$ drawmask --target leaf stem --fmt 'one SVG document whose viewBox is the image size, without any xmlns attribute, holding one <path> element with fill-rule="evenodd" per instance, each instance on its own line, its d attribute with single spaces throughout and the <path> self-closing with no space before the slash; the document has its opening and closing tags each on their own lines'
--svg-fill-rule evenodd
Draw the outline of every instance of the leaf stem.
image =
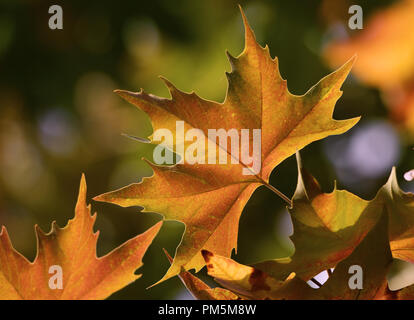
<svg viewBox="0 0 414 320">
<path fill-rule="evenodd" d="M 269 189 L 272 191 L 285 201 L 289 206 L 289 208 L 292 208 L 292 203 L 291 199 L 284 194 L 276 188 L 271 185 L 263 180 L 261 182 Z"/>
</svg>

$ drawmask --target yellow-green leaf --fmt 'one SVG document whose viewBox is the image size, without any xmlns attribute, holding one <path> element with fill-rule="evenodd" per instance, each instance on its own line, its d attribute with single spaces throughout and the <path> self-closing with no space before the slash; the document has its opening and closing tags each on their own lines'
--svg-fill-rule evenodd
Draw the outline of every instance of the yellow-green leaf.
<svg viewBox="0 0 414 320">
<path fill-rule="evenodd" d="M 289 258 L 272 260 L 259 263 L 255 266 L 278 279 L 283 279 L 293 271 L 304 280 L 308 280 L 322 271 L 335 266 L 339 262 L 348 256 L 376 223 L 382 208 L 382 201 L 366 201 L 347 191 L 334 189 L 331 193 L 323 193 L 317 181 L 302 167 L 300 157 L 297 153 L 298 171 L 298 183 L 293 199 L 293 208 L 289 210 L 292 220 L 294 232 L 291 239 L 295 247 L 295 253 Z"/>
<path fill-rule="evenodd" d="M 388 216 L 384 208 L 383 212 L 380 219 L 349 257 L 339 263 L 336 267 L 332 275 L 318 291 L 319 298 L 328 299 L 344 299 L 348 300 L 352 299 L 367 300 L 383 298 L 383 293 L 387 287 L 387 280 L 386 276 L 392 261 L 392 257 L 389 243 L 388 232 Z M 349 269 L 353 266 L 360 266 L 362 273 L 362 288 L 351 288 L 349 284 L 351 276 L 357 272 Z"/>
</svg>

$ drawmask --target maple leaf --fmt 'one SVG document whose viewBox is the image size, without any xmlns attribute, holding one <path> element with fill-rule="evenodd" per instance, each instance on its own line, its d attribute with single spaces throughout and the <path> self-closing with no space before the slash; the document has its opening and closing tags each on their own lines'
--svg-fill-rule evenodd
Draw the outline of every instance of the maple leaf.
<svg viewBox="0 0 414 320">
<path fill-rule="evenodd" d="M 182 269 L 182 271 L 179 275 L 180 280 L 181 280 L 187 289 L 193 296 L 195 298 L 199 300 L 238 300 L 243 299 L 231 291 L 218 287 L 212 288 L 204 282 L 189 272 Z M 165 253 L 170 263 L 174 262 L 172 258 L 164 248 L 164 253 Z"/>
<path fill-rule="evenodd" d="M 52 300 L 59 299 L 67 300 L 72 299 L 103 299 L 141 277 L 134 274 L 135 270 L 141 267 L 144 254 L 161 227 L 161 221 L 142 234 L 129 240 L 103 257 L 96 258 L 96 248 L 99 232 L 92 232 L 97 214 L 91 215 L 90 205 L 86 206 L 86 183 L 85 178 L 82 174 L 78 199 L 75 210 L 75 217 L 69 221 L 66 227 L 60 228 L 53 221 L 51 231 L 46 235 L 39 227 L 35 226 L 37 240 L 37 254 L 35 260 L 31 262 L 13 248 L 6 229 L 3 225 L 0 235 L 0 299 Z M 52 289 L 49 282 L 53 274 L 49 273 L 52 266 L 61 268 L 62 276 L 62 288 Z"/>
<path fill-rule="evenodd" d="M 273 299 L 312 299 L 315 291 L 302 280 L 292 273 L 283 281 L 275 279 L 264 272 L 256 268 L 240 264 L 231 259 L 217 255 L 203 249 L 202 253 L 207 265 L 208 274 L 213 277 L 216 281 L 224 287 L 240 295 L 254 300 Z"/>
<path fill-rule="evenodd" d="M 207 138 L 209 129 L 239 130 L 244 129 L 261 129 L 261 171 L 253 175 L 243 175 L 243 169 L 251 172 L 250 163 L 208 164 L 198 164 L 180 163 L 171 168 L 153 165 L 154 175 L 150 178 L 145 178 L 141 182 L 98 196 L 95 200 L 108 202 L 123 206 L 142 206 L 144 210 L 161 213 L 167 220 L 177 220 L 185 224 L 185 231 L 176 252 L 173 263 L 160 282 L 180 273 L 182 267 L 186 270 L 194 269 L 198 272 L 205 264 L 200 250 L 205 249 L 224 256 L 230 256 L 233 249 L 237 248 L 237 239 L 239 218 L 245 205 L 254 191 L 260 186 L 264 185 L 282 197 L 290 204 L 290 200 L 269 184 L 269 176 L 275 167 L 298 150 L 315 141 L 328 136 L 345 132 L 358 122 L 359 118 L 338 121 L 332 118 L 334 107 L 342 92 L 340 88 L 352 66 L 354 58 L 347 62 L 344 66 L 322 79 L 305 94 L 301 96 L 293 95 L 288 91 L 286 81 L 281 78 L 278 67 L 278 60 L 271 58 L 268 47 L 263 48 L 258 44 L 242 11 L 245 30 L 245 49 L 237 58 L 228 55 L 233 70 L 226 74 L 229 82 L 226 98 L 222 104 L 202 99 L 195 94 L 181 92 L 168 81 L 164 80 L 170 92 L 171 99 L 157 97 L 142 91 L 137 93 L 119 90 L 115 91 L 122 97 L 149 115 L 154 130 L 167 129 L 173 134 L 173 147 L 175 152 L 182 156 L 181 150 L 185 150 L 192 142 L 181 139 L 176 132 L 176 121 L 184 121 L 184 130 L 199 129 Z M 211 147 L 230 150 L 230 139 L 224 143 L 208 140 L 206 150 Z M 250 134 L 250 147 L 253 138 Z"/>
<path fill-rule="evenodd" d="M 335 266 L 339 262 L 348 256 L 377 222 L 383 205 L 382 201 L 366 201 L 345 190 L 336 190 L 336 183 L 332 193 L 323 193 L 317 181 L 303 168 L 299 154 L 297 152 L 298 174 L 297 187 L 292 200 L 293 206 L 289 211 L 292 220 L 294 232 L 291 239 L 295 247 L 295 252 L 291 257 L 266 261 L 255 265 L 259 269 L 264 271 L 278 279 L 283 279 L 293 272 L 303 279 L 308 280 L 322 271 Z"/>
</svg>

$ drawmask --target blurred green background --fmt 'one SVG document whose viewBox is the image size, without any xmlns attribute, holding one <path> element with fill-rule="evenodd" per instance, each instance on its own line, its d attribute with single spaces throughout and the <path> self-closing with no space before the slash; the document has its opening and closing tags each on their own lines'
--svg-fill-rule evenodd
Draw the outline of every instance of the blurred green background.
<svg viewBox="0 0 414 320">
<path fill-rule="evenodd" d="M 201 97 L 222 101 L 226 90 L 225 71 L 230 69 L 225 53 L 226 48 L 235 57 L 242 51 L 244 33 L 238 3 L 242 5 L 260 44 L 268 44 L 272 55 L 279 57 L 281 73 L 293 94 L 303 94 L 321 78 L 332 71 L 320 56 L 324 45 L 342 33 L 357 33 L 346 28 L 350 1 L 282 0 L 277 1 L 189 0 L 114 1 L 100 0 L 82 1 L 2 0 L 0 4 L 0 225 L 6 225 L 15 248 L 30 259 L 34 259 L 36 246 L 33 225 L 38 224 L 47 232 L 53 219 L 62 227 L 72 217 L 81 174 L 85 172 L 88 185 L 88 198 L 126 185 L 151 175 L 151 170 L 140 158 L 149 152 L 146 146 L 125 138 L 122 132 L 146 138 L 153 130 L 147 116 L 111 92 L 118 88 L 136 91 L 143 87 L 147 92 L 168 97 L 168 92 L 158 76 L 163 75 L 184 91 L 195 90 Z M 340 188 L 345 188 L 366 199 L 371 199 L 386 179 L 393 165 L 397 166 L 399 178 L 406 191 L 414 186 L 400 179 L 403 173 L 414 167 L 414 151 L 409 151 L 412 141 L 390 121 L 378 90 L 365 86 L 351 76 L 343 86 L 344 94 L 338 103 L 334 116 L 339 119 L 362 115 L 362 121 L 347 134 L 314 143 L 301 151 L 304 164 L 320 181 L 324 191 L 331 192 L 335 178 Z M 287 237 L 292 231 L 283 201 L 265 188 L 261 188 L 253 194 L 240 220 L 239 247 L 236 259 L 244 264 L 266 259 L 287 256 L 294 251 Z M 183 226 L 177 222 L 167 222 L 145 256 L 144 265 L 139 271 L 143 277 L 111 297 L 115 299 L 181 299 L 190 297 L 178 279 L 172 279 L 148 290 L 144 289 L 162 277 L 169 265 L 162 252 L 165 247 L 172 255 L 181 237 Z M 144 231 L 161 218 L 158 214 L 140 213 L 138 208 L 123 208 L 90 200 L 94 211 L 98 212 L 96 229 L 101 230 L 98 246 L 98 255 L 103 255 L 130 238 Z M 272 174 L 271 183 L 291 197 L 295 188 L 297 175 L 295 159 L 291 156 Z M 64 30 L 48 29 L 48 7 L 57 3 L 63 7 Z M 388 6 L 392 1 L 360 1 L 366 18 L 375 10 Z"/>
</svg>

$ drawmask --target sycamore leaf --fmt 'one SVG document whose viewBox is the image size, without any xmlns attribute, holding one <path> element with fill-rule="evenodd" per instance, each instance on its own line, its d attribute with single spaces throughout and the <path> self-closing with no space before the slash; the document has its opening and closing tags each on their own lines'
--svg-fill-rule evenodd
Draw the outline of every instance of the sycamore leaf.
<svg viewBox="0 0 414 320">
<path fill-rule="evenodd" d="M 82 176 L 77 204 L 75 210 L 75 217 L 63 228 L 59 228 L 54 221 L 51 231 L 47 234 L 43 233 L 36 225 L 35 229 L 37 240 L 37 255 L 34 262 L 30 262 L 13 248 L 5 227 L 2 228 L 0 235 L 0 299 L 37 299 L 45 299 L 49 300 L 62 299 L 103 299 L 141 277 L 133 272 L 142 266 L 142 259 L 148 247 L 160 229 L 162 222 L 158 223 L 144 233 L 129 240 L 103 257 L 96 258 L 96 246 L 99 232 L 92 233 L 96 215 L 91 216 L 90 207 L 86 205 L 86 182 L 84 176 Z M 62 278 L 61 287 L 52 285 L 55 279 L 51 279 L 57 270 L 61 273 Z"/>
<path fill-rule="evenodd" d="M 294 232 L 291 239 L 295 247 L 295 253 L 289 258 L 271 260 L 256 264 L 255 266 L 278 279 L 283 279 L 293 271 L 302 279 L 308 280 L 322 271 L 335 266 L 339 262 L 347 257 L 361 241 L 378 220 L 383 204 L 379 201 L 366 201 L 347 191 L 334 189 L 331 193 L 322 193 L 318 182 L 302 167 L 299 154 L 297 154 L 298 172 L 298 183 L 293 199 L 293 208 L 289 210 L 292 220 Z"/>
<path fill-rule="evenodd" d="M 383 186 L 379 193 L 379 195 L 385 199 L 386 206 L 390 217 L 389 224 L 389 234 L 391 250 L 394 258 L 414 263 L 414 193 L 406 193 L 401 190 L 397 181 L 395 168 L 393 168 L 387 183 Z"/>
<path fill-rule="evenodd" d="M 183 270 L 179 275 L 179 277 L 187 289 L 193 296 L 195 299 L 202 300 L 240 300 L 241 298 L 234 293 L 228 290 L 218 287 L 212 288 L 205 283 L 194 275 L 187 271 Z M 164 248 L 164 253 L 165 253 L 170 263 L 174 261 Z"/>
<path fill-rule="evenodd" d="M 351 255 L 337 265 L 332 275 L 318 291 L 319 298 L 328 299 L 342 299 L 347 300 L 354 299 L 367 300 L 383 298 L 383 293 L 387 286 L 387 280 L 386 276 L 389 268 L 392 262 L 392 257 L 389 243 L 388 232 L 388 215 L 384 207 L 381 216 L 377 223 L 355 249 Z M 361 267 L 362 274 L 362 289 L 356 288 L 350 288 L 349 282 L 352 281 L 351 276 L 356 271 L 352 271 L 352 266 L 357 266 Z"/>
<path fill-rule="evenodd" d="M 224 287 L 235 292 L 240 295 L 256 300 L 269 299 L 275 300 L 278 299 L 312 299 L 315 291 L 302 280 L 297 278 L 293 272 L 283 281 L 278 280 L 271 277 L 264 272 L 258 269 L 240 264 L 231 259 L 213 254 L 203 249 L 203 256 L 206 262 L 208 273 L 211 276 L 220 284 Z"/>
<path fill-rule="evenodd" d="M 301 96 L 290 94 L 286 82 L 280 76 L 277 59 L 272 59 L 267 46 L 263 48 L 257 43 L 245 17 L 242 12 L 245 29 L 245 49 L 237 59 L 229 55 L 232 71 L 227 74 L 229 84 L 225 101 L 221 103 L 205 100 L 192 93 L 185 93 L 177 89 L 168 81 L 164 79 L 172 99 L 161 98 L 142 92 L 116 91 L 119 95 L 149 115 L 154 131 L 167 128 L 173 135 L 172 150 L 183 158 L 184 152 L 194 141 L 188 141 L 176 132 L 178 121 L 182 121 L 184 127 L 180 132 L 196 129 L 207 137 L 209 129 L 236 130 L 239 134 L 243 128 L 249 130 L 250 154 L 252 150 L 253 130 L 261 129 L 261 152 L 253 155 L 253 160 L 260 160 L 260 173 L 252 170 L 252 162 L 243 162 L 241 157 L 233 156 L 227 158 L 227 164 L 219 164 L 220 151 L 216 153 L 216 164 L 190 164 L 184 161 L 171 168 L 153 165 L 154 175 L 138 183 L 99 196 L 94 199 L 124 206 L 142 206 L 145 210 L 160 213 L 168 220 L 178 220 L 185 224 L 186 229 L 171 266 L 161 281 L 179 274 L 182 268 L 200 270 L 205 264 L 200 250 L 205 249 L 224 256 L 231 256 L 232 249 L 236 250 L 239 218 L 246 203 L 258 186 L 265 185 L 289 201 L 269 184 L 269 177 L 273 169 L 285 159 L 312 142 L 332 135 L 344 133 L 357 123 L 359 118 L 338 121 L 332 118 L 334 107 L 342 92 L 340 88 L 352 66 L 354 58 L 336 71 L 322 79 L 305 94 Z M 231 138 L 223 142 L 207 139 L 204 155 L 208 154 L 207 150 L 231 150 Z"/>
</svg>

